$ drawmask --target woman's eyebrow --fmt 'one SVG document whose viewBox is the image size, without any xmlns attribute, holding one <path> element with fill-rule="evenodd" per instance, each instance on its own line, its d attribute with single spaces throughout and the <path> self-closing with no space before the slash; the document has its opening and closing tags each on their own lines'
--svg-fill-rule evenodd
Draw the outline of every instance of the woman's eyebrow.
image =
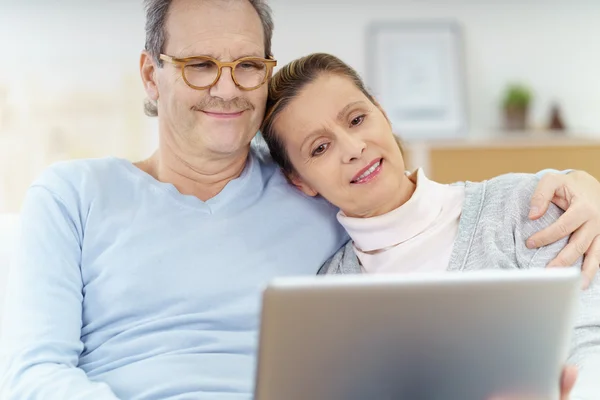
<svg viewBox="0 0 600 400">
<path fill-rule="evenodd" d="M 338 113 L 337 118 L 339 121 L 343 121 L 345 116 L 350 108 L 362 103 L 363 105 L 365 102 L 361 100 L 359 101 L 352 102 L 348 104 Z"/>
<path fill-rule="evenodd" d="M 314 141 L 314 138 L 321 136 L 326 133 L 326 130 L 322 128 L 317 128 L 308 135 L 303 141 L 301 145 L 301 151 L 303 151 L 305 146 L 310 142 Z"/>
</svg>

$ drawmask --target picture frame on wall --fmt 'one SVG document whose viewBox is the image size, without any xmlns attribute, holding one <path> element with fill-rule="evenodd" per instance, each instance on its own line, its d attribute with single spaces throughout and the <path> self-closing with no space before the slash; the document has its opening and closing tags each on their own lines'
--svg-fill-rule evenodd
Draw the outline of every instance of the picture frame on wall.
<svg viewBox="0 0 600 400">
<path fill-rule="evenodd" d="M 394 133 L 406 141 L 461 138 L 467 135 L 466 89 L 465 87 L 464 54 L 461 29 L 458 23 L 451 21 L 411 21 L 409 22 L 384 22 L 374 23 L 369 26 L 367 36 L 367 58 L 366 83 L 382 106 L 391 121 Z"/>
</svg>

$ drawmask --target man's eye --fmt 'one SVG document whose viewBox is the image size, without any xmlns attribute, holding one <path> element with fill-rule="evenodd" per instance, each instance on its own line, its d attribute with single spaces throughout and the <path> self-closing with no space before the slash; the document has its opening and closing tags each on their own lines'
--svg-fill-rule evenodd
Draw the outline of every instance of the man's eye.
<svg viewBox="0 0 600 400">
<path fill-rule="evenodd" d="M 364 114 L 353 119 L 350 124 L 351 126 L 355 126 L 360 125 L 363 121 L 365 117 Z"/>
<path fill-rule="evenodd" d="M 312 156 L 318 156 L 322 154 L 327 150 L 328 146 L 328 144 L 324 143 L 315 148 L 312 152 Z"/>
<path fill-rule="evenodd" d="M 253 62 L 244 62 L 239 64 L 239 66 L 243 69 L 249 70 L 256 69 L 260 69 L 259 65 L 257 63 Z"/>
<path fill-rule="evenodd" d="M 196 63 L 187 65 L 190 67 L 197 69 L 207 69 L 211 67 L 212 67 L 212 63 L 208 62 L 198 62 Z"/>
</svg>

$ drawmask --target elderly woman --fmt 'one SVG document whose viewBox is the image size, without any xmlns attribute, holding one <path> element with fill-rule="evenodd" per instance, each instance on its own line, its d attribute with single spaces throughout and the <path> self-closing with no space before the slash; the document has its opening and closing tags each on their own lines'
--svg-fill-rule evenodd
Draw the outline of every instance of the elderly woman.
<svg viewBox="0 0 600 400">
<path fill-rule="evenodd" d="M 466 271 L 485 269 L 516 269 L 543 268 L 567 245 L 567 238 L 538 249 L 530 249 L 526 244 L 527 238 L 556 221 L 563 212 L 553 204 L 541 219 L 529 219 L 529 203 L 538 181 L 536 175 L 518 174 L 504 175 L 485 182 L 445 185 L 429 180 L 421 169 L 409 175 L 406 170 L 401 147 L 392 132 L 391 125 L 384 111 L 368 91 L 355 71 L 333 55 L 313 54 L 286 65 L 271 79 L 266 115 L 261 131 L 274 158 L 292 183 L 309 196 L 320 195 L 339 208 L 338 219 L 352 239 L 320 271 L 326 274 L 368 273 L 392 273 Z M 600 286 L 595 278 L 588 290 L 580 294 L 583 307 L 574 334 L 574 344 L 569 361 L 582 369 L 576 393 L 593 393 L 590 398 L 597 398 L 600 393 L 600 381 L 595 374 L 584 374 L 585 369 L 600 357 Z M 574 372 L 567 367 L 561 385 L 562 398 L 567 399 L 574 381 Z M 575 266 L 581 268 L 581 258 Z"/>
</svg>

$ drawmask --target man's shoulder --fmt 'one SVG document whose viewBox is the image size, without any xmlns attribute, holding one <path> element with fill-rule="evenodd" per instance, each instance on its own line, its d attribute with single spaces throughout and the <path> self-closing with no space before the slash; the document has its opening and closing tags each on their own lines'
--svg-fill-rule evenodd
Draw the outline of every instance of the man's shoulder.
<svg viewBox="0 0 600 400">
<path fill-rule="evenodd" d="M 268 179 L 273 176 L 277 172 L 281 169 L 278 166 L 273 160 L 268 150 L 262 147 L 252 145 L 250 150 L 252 157 L 256 159 L 261 169 L 263 176 Z"/>
<path fill-rule="evenodd" d="M 276 189 L 280 195 L 305 203 L 311 203 L 326 207 L 337 212 L 337 209 L 324 199 L 319 196 L 312 197 L 306 195 L 290 183 L 281 169 L 273 160 L 270 155 L 268 149 L 256 147 L 253 145 L 251 150 L 254 157 L 258 160 L 265 184 L 265 185 L 271 189 Z"/>
<path fill-rule="evenodd" d="M 258 160 L 264 180 L 268 181 L 275 180 L 271 183 L 282 184 L 287 184 L 287 180 L 280 168 L 273 159 L 263 139 L 257 136 L 252 140 L 250 151 L 253 157 Z"/>
<path fill-rule="evenodd" d="M 116 158 L 108 157 L 106 158 L 69 160 L 57 162 L 45 168 L 39 176 L 33 182 L 31 186 L 45 189 L 60 197 L 80 197 L 89 191 L 98 190 L 101 188 L 110 189 L 106 185 L 106 183 L 116 179 L 122 175 L 123 163 L 127 161 Z"/>
</svg>

